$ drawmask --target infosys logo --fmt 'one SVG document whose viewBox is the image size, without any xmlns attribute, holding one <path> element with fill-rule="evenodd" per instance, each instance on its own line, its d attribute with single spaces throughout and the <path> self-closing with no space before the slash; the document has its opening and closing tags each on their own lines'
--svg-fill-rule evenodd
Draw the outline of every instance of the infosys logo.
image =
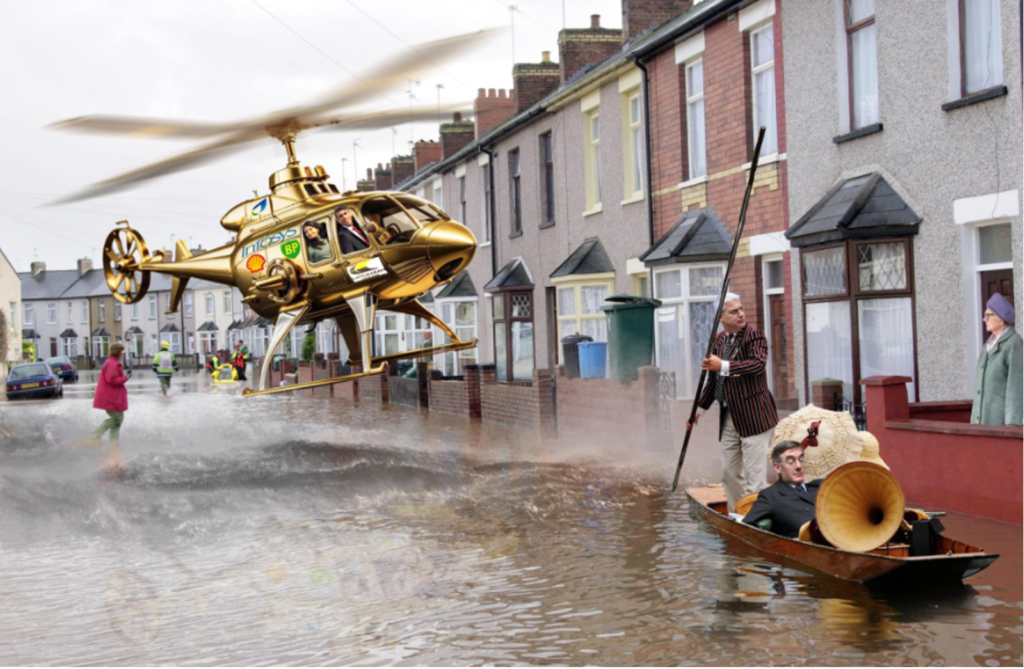
<svg viewBox="0 0 1024 669">
<path fill-rule="evenodd" d="M 297 236 L 298 232 L 298 228 L 290 228 L 290 229 L 264 237 L 244 247 L 242 253 L 243 258 L 247 257 L 251 254 L 269 247 L 275 244 L 281 243 Z"/>
</svg>

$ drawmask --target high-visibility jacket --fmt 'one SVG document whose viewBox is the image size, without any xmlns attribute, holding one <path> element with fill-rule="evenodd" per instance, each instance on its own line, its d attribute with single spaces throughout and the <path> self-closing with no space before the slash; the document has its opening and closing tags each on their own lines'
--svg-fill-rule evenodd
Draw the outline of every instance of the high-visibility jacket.
<svg viewBox="0 0 1024 669">
<path fill-rule="evenodd" d="M 240 349 L 236 349 L 233 355 L 233 362 L 236 367 L 244 367 L 248 360 L 249 356 L 247 347 L 243 345 Z"/>
<path fill-rule="evenodd" d="M 168 351 L 162 351 L 154 357 L 153 370 L 158 376 L 171 376 L 174 372 L 178 371 L 178 364 L 175 355 Z"/>
<path fill-rule="evenodd" d="M 219 368 L 219 358 L 215 355 L 211 355 L 208 359 L 206 367 L 211 372 Z"/>
</svg>

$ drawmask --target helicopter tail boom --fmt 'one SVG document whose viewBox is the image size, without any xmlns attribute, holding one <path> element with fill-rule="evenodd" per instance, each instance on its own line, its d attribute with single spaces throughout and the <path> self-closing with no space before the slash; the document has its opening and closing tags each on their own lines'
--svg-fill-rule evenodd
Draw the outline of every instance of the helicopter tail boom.
<svg viewBox="0 0 1024 669">
<path fill-rule="evenodd" d="M 187 280 L 192 278 L 209 280 L 214 282 L 234 286 L 235 282 L 231 265 L 232 245 L 226 245 L 197 256 L 191 256 L 183 241 L 179 239 L 176 251 L 175 262 L 162 262 L 156 259 L 144 262 L 140 266 L 142 270 L 164 273 L 176 278 Z"/>
</svg>

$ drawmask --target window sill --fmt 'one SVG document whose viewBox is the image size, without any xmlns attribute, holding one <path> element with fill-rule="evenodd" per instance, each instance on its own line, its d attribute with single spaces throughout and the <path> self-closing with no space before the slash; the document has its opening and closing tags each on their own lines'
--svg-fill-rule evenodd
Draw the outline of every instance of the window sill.
<svg viewBox="0 0 1024 669">
<path fill-rule="evenodd" d="M 555 221 L 549 221 L 551 222 L 544 223 L 538 226 L 539 229 L 547 229 L 555 227 L 556 223 Z"/>
<path fill-rule="evenodd" d="M 1008 95 L 1008 87 L 1004 85 L 992 88 L 972 94 L 964 98 L 946 103 L 940 106 L 943 111 L 949 111 L 992 99 Z"/>
<path fill-rule="evenodd" d="M 603 212 L 603 205 L 599 203 L 593 208 L 589 210 L 583 212 L 583 217 L 585 218 Z"/>
<path fill-rule="evenodd" d="M 478 248 L 482 248 L 489 247 L 492 243 L 488 241 L 478 244 Z"/>
<path fill-rule="evenodd" d="M 832 139 L 835 144 L 839 144 L 873 134 L 883 131 L 883 123 L 875 123 L 842 135 L 837 136 Z"/>
<path fill-rule="evenodd" d="M 772 153 L 758 160 L 758 165 L 761 166 L 783 161 L 787 159 L 787 153 Z M 752 161 L 742 164 L 741 169 L 748 170 L 752 168 Z"/>
<path fill-rule="evenodd" d="M 519 232 L 514 232 L 509 234 L 508 236 L 510 239 L 517 238 L 523 236 L 523 232 L 521 231 L 517 231 Z"/>
<path fill-rule="evenodd" d="M 702 176 L 696 177 L 678 184 L 677 188 L 681 189 L 705 183 L 709 180 L 706 174 Z"/>
<path fill-rule="evenodd" d="M 624 206 L 644 201 L 646 199 L 642 191 L 639 194 L 623 200 L 620 203 L 620 205 Z"/>
</svg>

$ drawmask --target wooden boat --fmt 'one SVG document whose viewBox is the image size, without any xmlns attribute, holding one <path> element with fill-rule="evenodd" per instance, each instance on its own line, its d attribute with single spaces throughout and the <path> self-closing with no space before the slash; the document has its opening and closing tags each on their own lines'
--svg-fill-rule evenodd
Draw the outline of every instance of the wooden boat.
<svg viewBox="0 0 1024 669">
<path fill-rule="evenodd" d="M 938 537 L 931 555 L 911 557 L 907 544 L 890 544 L 866 553 L 856 553 L 788 538 L 730 519 L 726 514 L 727 505 L 724 490 L 720 488 L 687 488 L 691 517 L 713 528 L 720 533 L 738 540 L 783 562 L 790 561 L 824 574 L 845 580 L 880 585 L 900 585 L 912 583 L 947 583 L 964 579 L 980 572 L 993 563 L 1000 556 L 986 553 L 982 548 L 942 536 Z"/>
</svg>

